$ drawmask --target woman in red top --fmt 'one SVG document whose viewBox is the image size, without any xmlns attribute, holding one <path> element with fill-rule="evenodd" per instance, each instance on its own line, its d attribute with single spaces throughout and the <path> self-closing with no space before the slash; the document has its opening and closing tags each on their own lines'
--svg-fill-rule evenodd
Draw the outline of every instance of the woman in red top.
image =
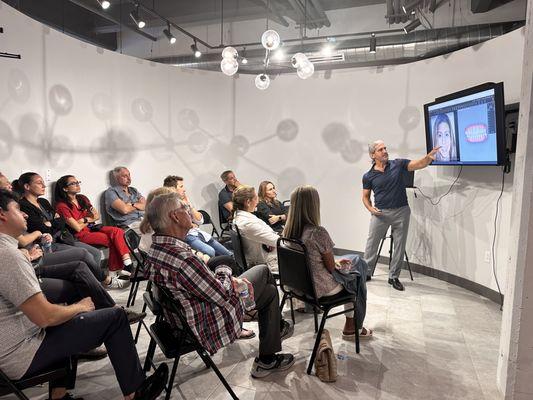
<svg viewBox="0 0 533 400">
<path fill-rule="evenodd" d="M 67 175 L 62 177 L 57 181 L 55 189 L 56 205 L 56 212 L 64 218 L 78 240 L 85 243 L 93 245 L 101 245 L 109 248 L 109 261 L 108 265 L 110 271 L 117 271 L 119 275 L 130 275 L 126 271 L 122 271 L 124 267 L 132 264 L 128 248 L 125 241 L 123 230 L 117 227 L 98 225 L 98 231 L 91 230 L 91 226 L 100 218 L 98 211 L 93 207 L 88 198 L 83 195 L 79 194 L 81 190 L 79 181 L 73 175 Z"/>
</svg>

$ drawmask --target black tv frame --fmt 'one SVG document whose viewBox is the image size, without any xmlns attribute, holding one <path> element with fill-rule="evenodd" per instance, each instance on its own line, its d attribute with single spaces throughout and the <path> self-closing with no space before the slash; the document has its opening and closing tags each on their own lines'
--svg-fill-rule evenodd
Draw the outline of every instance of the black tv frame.
<svg viewBox="0 0 533 400">
<path fill-rule="evenodd" d="M 429 153 L 432 149 L 430 143 L 432 143 L 430 121 L 428 108 L 439 103 L 445 102 L 487 90 L 494 89 L 495 101 L 496 133 L 497 157 L 497 162 L 467 162 L 461 161 L 445 162 L 435 162 L 430 165 L 439 166 L 500 166 L 505 165 L 506 159 L 506 141 L 505 118 L 505 112 L 504 89 L 503 82 L 493 83 L 495 82 L 489 82 L 478 85 L 456 92 L 436 98 L 434 102 L 424 104 L 424 109 L 425 127 L 427 152 Z"/>
</svg>

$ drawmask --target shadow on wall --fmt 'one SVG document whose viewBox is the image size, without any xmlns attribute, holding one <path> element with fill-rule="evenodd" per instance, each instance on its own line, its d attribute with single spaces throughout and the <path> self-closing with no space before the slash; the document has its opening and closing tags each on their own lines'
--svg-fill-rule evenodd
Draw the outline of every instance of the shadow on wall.
<svg viewBox="0 0 533 400">
<path fill-rule="evenodd" d="M 364 145 L 357 140 L 351 138 L 351 133 L 348 127 L 344 124 L 338 122 L 334 122 L 327 125 L 322 132 L 322 139 L 330 151 L 334 153 L 339 153 L 342 159 L 347 163 L 354 164 L 360 160 L 364 152 Z"/>
</svg>

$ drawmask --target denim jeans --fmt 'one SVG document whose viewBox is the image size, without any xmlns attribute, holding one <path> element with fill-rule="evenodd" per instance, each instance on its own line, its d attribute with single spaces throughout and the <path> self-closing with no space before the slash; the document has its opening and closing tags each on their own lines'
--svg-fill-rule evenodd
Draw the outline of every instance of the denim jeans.
<svg viewBox="0 0 533 400">
<path fill-rule="evenodd" d="M 209 241 L 205 242 L 201 234 L 197 236 L 191 235 L 187 235 L 185 239 L 186 243 L 190 246 L 195 250 L 199 251 L 211 257 L 222 255 L 231 255 L 231 252 L 227 249 L 215 239 L 211 238 Z"/>
</svg>

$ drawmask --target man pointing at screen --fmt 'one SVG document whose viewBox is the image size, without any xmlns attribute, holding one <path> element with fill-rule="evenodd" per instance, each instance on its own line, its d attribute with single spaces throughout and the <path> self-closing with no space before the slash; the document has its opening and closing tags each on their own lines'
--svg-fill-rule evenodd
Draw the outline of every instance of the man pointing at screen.
<svg viewBox="0 0 533 400">
<path fill-rule="evenodd" d="M 362 199 L 364 205 L 371 214 L 371 218 L 368 237 L 365 250 L 364 259 L 372 270 L 368 273 L 369 278 L 373 273 L 378 255 L 377 253 L 380 241 L 386 234 L 390 226 L 394 245 L 394 250 L 390 266 L 388 283 L 396 290 L 403 291 L 404 287 L 399 278 L 404 255 L 409 223 L 410 213 L 404 180 L 405 173 L 425 168 L 433 161 L 440 147 L 435 147 L 424 157 L 418 160 L 398 159 L 390 160 L 385 143 L 381 139 L 368 145 L 369 155 L 372 160 L 372 166 L 369 171 L 365 173 L 362 180 L 363 184 Z M 371 200 L 371 192 L 374 192 L 374 205 Z"/>
</svg>

